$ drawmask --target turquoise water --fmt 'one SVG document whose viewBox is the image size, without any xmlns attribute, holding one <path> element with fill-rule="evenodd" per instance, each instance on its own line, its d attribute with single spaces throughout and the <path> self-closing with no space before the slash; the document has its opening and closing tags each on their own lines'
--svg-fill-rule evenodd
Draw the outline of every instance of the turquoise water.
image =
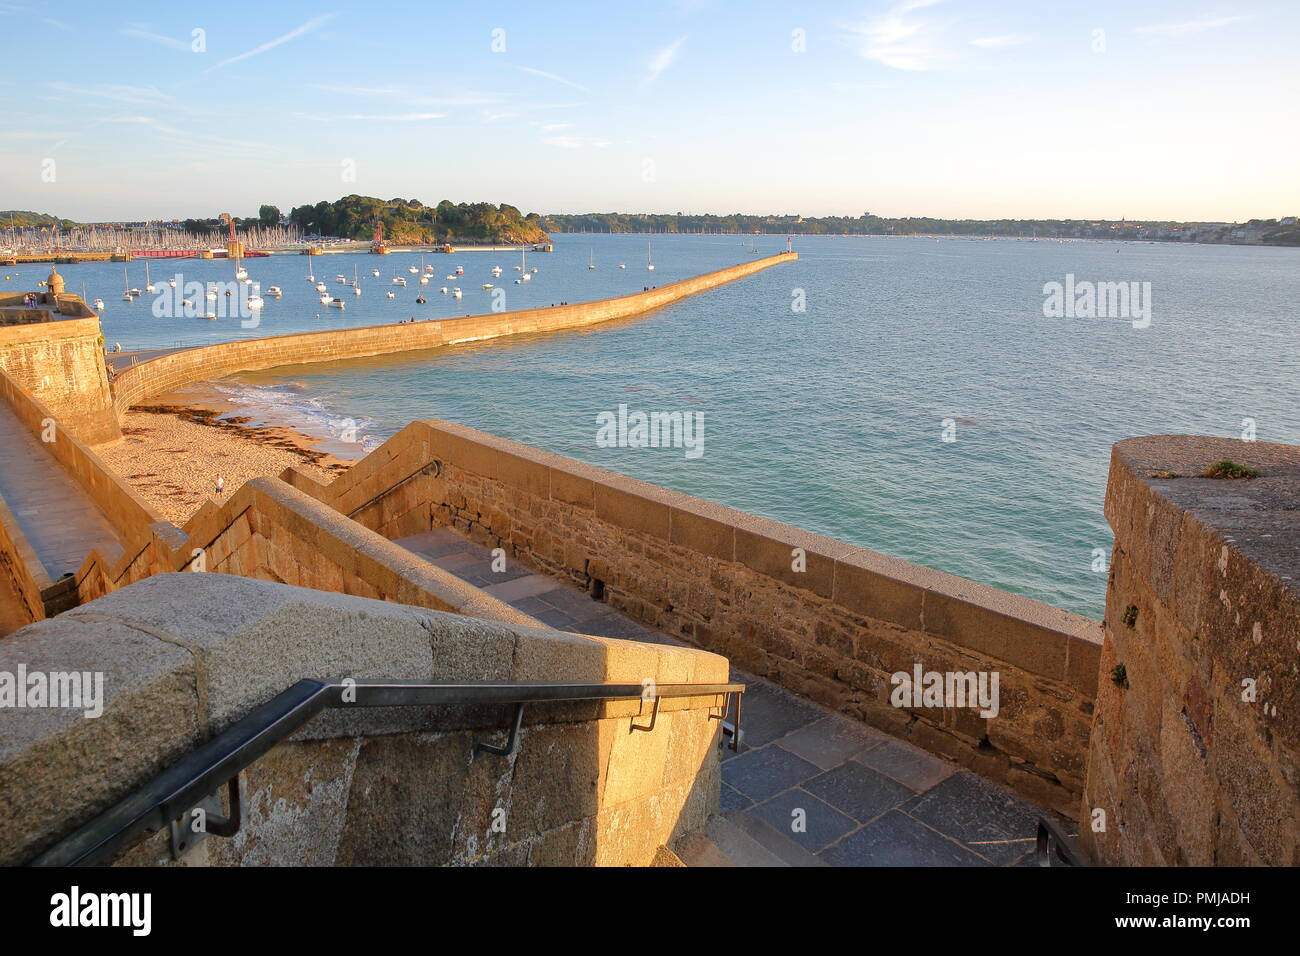
<svg viewBox="0 0 1300 956">
<path fill-rule="evenodd" d="M 1106 575 L 1093 569 L 1093 549 L 1112 545 L 1101 510 L 1110 446 L 1116 439 L 1143 434 L 1193 433 L 1240 437 L 1243 418 L 1255 419 L 1258 439 L 1299 444 L 1300 251 L 1262 248 L 999 240 L 829 237 L 796 239 L 800 259 L 635 320 L 578 332 L 240 377 L 238 396 L 326 435 L 355 420 L 371 445 L 417 417 L 448 419 L 1090 615 L 1101 616 Z M 751 259 L 748 237 L 654 236 L 655 273 L 645 271 L 645 236 L 559 236 L 555 254 L 528 256 L 541 271 L 526 289 L 513 285 L 508 254 L 466 253 L 463 310 L 487 311 L 486 269 L 499 262 L 511 307 L 599 298 Z M 286 298 L 267 308 L 260 334 L 405 319 L 414 307 L 366 293 L 343 315 L 322 316 L 304 279 L 306 258 L 286 257 L 249 263 L 255 278 L 285 286 Z M 1124 319 L 1051 319 L 1043 317 L 1044 282 L 1075 280 L 1150 282 L 1153 307 L 1148 329 Z M 597 416 L 624 405 L 647 412 L 703 412 L 703 455 L 689 459 L 681 448 L 605 448 L 597 444 Z M 178 320 L 143 319 L 111 301 L 104 319 L 108 340 L 161 342 Z M 347 272 L 357 260 L 365 277 L 376 256 L 315 258 L 316 273 Z M 430 306 L 455 314 L 436 292 L 449 257 L 439 256 Z M 69 289 L 78 290 L 78 270 L 112 272 L 111 265 L 67 267 Z M 758 237 L 760 253 L 780 251 L 784 238 Z M 806 292 L 806 312 L 791 311 L 797 289 Z M 383 282 L 407 263 L 390 255 Z M 943 442 L 945 419 L 955 423 L 955 442 Z M 207 330 L 211 336 L 234 337 L 238 327 Z M 586 269 L 591 246 L 599 269 Z"/>
</svg>

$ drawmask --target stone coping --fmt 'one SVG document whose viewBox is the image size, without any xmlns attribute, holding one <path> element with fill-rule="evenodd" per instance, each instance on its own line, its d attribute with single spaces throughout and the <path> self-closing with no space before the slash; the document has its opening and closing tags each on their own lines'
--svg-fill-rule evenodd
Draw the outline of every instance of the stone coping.
<svg viewBox="0 0 1300 956">
<path fill-rule="evenodd" d="M 1132 438 L 1115 443 L 1112 453 L 1112 475 L 1117 470 L 1140 481 L 1156 495 L 1231 542 L 1232 548 L 1277 579 L 1279 586 L 1300 596 L 1300 448 L 1291 445 L 1203 436 L 1163 435 Z M 1253 479 L 1211 479 L 1200 476 L 1207 467 L 1225 459 L 1259 470 L 1261 477 Z"/>
</svg>

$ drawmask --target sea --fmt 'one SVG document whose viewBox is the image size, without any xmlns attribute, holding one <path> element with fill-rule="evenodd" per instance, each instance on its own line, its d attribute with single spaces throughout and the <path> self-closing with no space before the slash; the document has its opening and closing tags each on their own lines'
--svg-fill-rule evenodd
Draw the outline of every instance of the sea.
<svg viewBox="0 0 1300 956">
<path fill-rule="evenodd" d="M 798 259 L 644 316 L 577 331 L 240 375 L 214 385 L 244 412 L 328 439 L 354 439 L 358 455 L 418 418 L 449 420 L 1094 617 L 1101 617 L 1112 538 L 1102 510 L 1111 445 L 1128 436 L 1187 433 L 1300 444 L 1300 249 L 1122 242 L 903 237 L 795 237 Z M 244 261 L 260 288 L 283 287 L 253 322 L 158 317 L 150 297 L 122 302 L 123 286 L 145 287 L 144 262 L 61 265 L 68 290 L 103 299 L 105 341 L 130 349 L 158 348 L 593 300 L 637 291 L 785 250 L 787 237 L 722 235 L 556 235 L 553 253 L 389 254 L 280 255 Z M 229 281 L 234 266 L 220 259 L 152 261 L 151 281 Z M 638 414 L 672 424 L 656 447 L 639 442 Z M 4 273 L 17 289 L 31 288 L 49 267 L 30 265 Z M 343 312 L 321 306 L 308 272 L 346 302 Z M 362 295 L 336 280 L 356 270 Z M 434 266 L 426 287 L 408 270 Z M 439 289 L 462 287 L 459 301 Z"/>
</svg>

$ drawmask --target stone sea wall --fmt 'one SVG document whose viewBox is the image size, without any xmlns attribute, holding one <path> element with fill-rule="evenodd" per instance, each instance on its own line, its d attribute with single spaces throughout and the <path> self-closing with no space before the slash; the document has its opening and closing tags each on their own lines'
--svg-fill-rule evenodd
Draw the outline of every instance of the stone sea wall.
<svg viewBox="0 0 1300 956">
<path fill-rule="evenodd" d="M 91 313 L 89 317 L 67 318 L 22 325 L 0 325 L 0 367 L 25 391 L 39 398 L 58 419 L 62 426 L 73 430 L 85 443 L 96 444 L 119 438 L 120 432 L 104 365 L 102 336 L 98 318 Z M 89 311 L 74 297 L 69 297 L 69 309 L 79 305 L 82 311 Z"/>
<path fill-rule="evenodd" d="M 114 401 L 118 411 L 194 382 L 210 380 L 239 372 L 296 364 L 340 360 L 432 348 L 515 335 L 543 333 L 583 327 L 637 315 L 745 277 L 772 266 L 797 259 L 797 253 L 782 253 L 673 283 L 645 292 L 587 303 L 409 323 L 260 338 L 189 349 L 142 362 L 121 372 L 114 385 Z"/>
</svg>

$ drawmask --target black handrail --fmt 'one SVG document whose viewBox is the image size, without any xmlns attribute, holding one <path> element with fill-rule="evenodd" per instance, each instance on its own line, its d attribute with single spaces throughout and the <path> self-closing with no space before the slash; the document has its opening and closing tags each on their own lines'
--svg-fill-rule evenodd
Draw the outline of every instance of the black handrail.
<svg viewBox="0 0 1300 956">
<path fill-rule="evenodd" d="M 1051 820 L 1040 817 L 1038 821 L 1035 854 L 1035 863 L 1041 867 L 1063 866 L 1086 867 L 1091 865 L 1087 858 L 1068 836 Z"/>
<path fill-rule="evenodd" d="M 656 709 L 660 698 L 736 695 L 736 726 L 745 685 L 736 683 L 691 684 L 685 683 L 646 684 L 521 682 L 430 683 L 414 681 L 368 681 L 302 679 L 157 775 L 152 780 L 36 857 L 29 866 L 95 865 L 109 861 L 127 843 L 142 833 L 151 833 L 171 825 L 226 783 L 230 785 L 233 821 L 216 819 L 208 831 L 226 837 L 238 830 L 238 779 L 240 772 L 325 709 L 363 707 L 516 704 L 515 731 L 523 704 L 562 701 L 643 699 L 653 701 Z M 474 752 L 512 753 L 515 735 L 513 731 L 508 748 L 475 747 Z M 732 733 L 731 748 L 737 749 L 740 735 Z"/>
</svg>

